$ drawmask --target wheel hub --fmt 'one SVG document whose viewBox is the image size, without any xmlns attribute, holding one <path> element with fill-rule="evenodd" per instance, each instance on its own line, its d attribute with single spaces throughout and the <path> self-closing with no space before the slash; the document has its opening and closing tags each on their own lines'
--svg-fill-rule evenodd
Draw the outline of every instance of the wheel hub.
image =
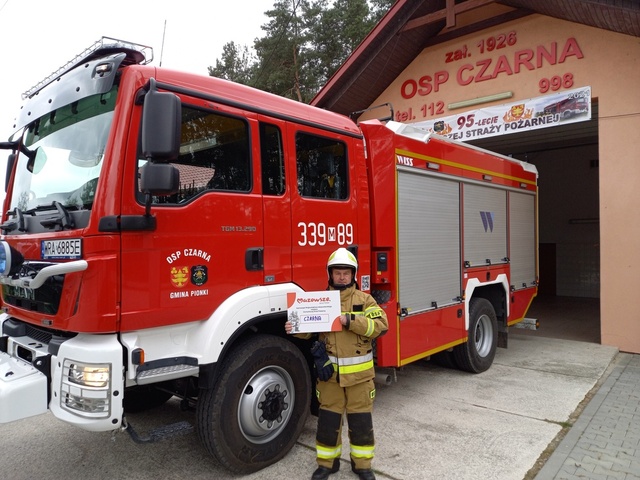
<svg viewBox="0 0 640 480">
<path fill-rule="evenodd" d="M 281 414 L 284 410 L 286 406 L 285 400 L 286 392 L 280 392 L 280 385 L 276 385 L 274 390 L 271 392 L 268 388 L 265 392 L 266 399 L 257 406 L 263 411 L 261 418 L 268 421 L 282 420 Z"/>
<path fill-rule="evenodd" d="M 293 380 L 286 370 L 276 367 L 267 367 L 257 372 L 248 382 L 240 399 L 238 407 L 238 417 L 239 425 L 243 435 L 252 442 L 261 444 L 269 441 L 278 435 L 288 422 L 293 408 L 294 398 L 293 394 L 294 388 Z"/>
<path fill-rule="evenodd" d="M 486 315 L 482 315 L 478 320 L 475 332 L 475 338 L 476 350 L 481 357 L 486 357 L 491 350 L 492 342 L 493 329 L 490 318 Z"/>
</svg>

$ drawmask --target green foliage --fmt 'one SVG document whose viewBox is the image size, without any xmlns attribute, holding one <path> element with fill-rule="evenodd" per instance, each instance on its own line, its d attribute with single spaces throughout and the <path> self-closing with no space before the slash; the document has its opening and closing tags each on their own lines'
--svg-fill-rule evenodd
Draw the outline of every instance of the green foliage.
<svg viewBox="0 0 640 480">
<path fill-rule="evenodd" d="M 251 56 L 247 46 L 240 46 L 233 42 L 228 42 L 223 47 L 223 53 L 221 59 L 216 59 L 216 63 L 215 67 L 208 67 L 208 72 L 210 76 L 214 76 L 240 83 L 247 84 L 251 78 L 251 65 L 254 60 Z"/>
<path fill-rule="evenodd" d="M 393 4 L 395 0 L 275 0 L 272 9 L 264 13 L 270 20 L 261 27 L 266 35 L 255 40 L 253 47 L 255 55 L 251 54 L 248 47 L 240 47 L 232 41 L 224 45 L 221 59 L 216 59 L 215 67 L 208 67 L 209 75 L 228 79 L 306 103 L 310 101 L 372 29 Z"/>
</svg>

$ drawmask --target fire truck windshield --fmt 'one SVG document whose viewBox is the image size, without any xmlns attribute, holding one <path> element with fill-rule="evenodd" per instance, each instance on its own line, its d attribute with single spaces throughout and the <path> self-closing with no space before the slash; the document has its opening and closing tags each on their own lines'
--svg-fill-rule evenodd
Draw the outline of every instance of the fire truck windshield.
<svg viewBox="0 0 640 480">
<path fill-rule="evenodd" d="M 25 211 L 51 205 L 56 201 L 66 208 L 79 209 L 91 209 L 103 161 L 107 139 L 112 120 L 117 90 L 115 85 L 112 90 L 106 93 L 91 96 L 52 111 L 29 124 L 23 133 L 23 144 L 33 153 L 28 156 L 23 153 L 19 155 L 16 167 L 10 207 Z"/>
</svg>

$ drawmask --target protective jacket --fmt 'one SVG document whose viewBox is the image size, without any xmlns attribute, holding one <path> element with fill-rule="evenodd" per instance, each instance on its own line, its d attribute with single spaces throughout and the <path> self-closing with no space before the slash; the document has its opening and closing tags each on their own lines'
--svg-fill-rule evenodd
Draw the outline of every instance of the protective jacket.
<svg viewBox="0 0 640 480">
<path fill-rule="evenodd" d="M 342 331 L 319 333 L 319 340 L 326 342 L 326 350 L 334 366 L 334 378 L 343 387 L 348 387 L 374 378 L 375 374 L 374 368 L 372 340 L 388 331 L 388 320 L 384 311 L 370 295 L 357 289 L 354 285 L 340 291 L 342 314 L 347 314 L 349 321 Z M 311 335 L 305 335 L 308 339 Z"/>
</svg>

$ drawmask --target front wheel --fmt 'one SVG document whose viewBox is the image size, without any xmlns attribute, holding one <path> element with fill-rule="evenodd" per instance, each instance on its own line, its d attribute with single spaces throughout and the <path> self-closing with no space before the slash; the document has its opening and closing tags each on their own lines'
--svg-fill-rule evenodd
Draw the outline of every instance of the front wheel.
<svg viewBox="0 0 640 480">
<path fill-rule="evenodd" d="M 469 318 L 468 341 L 454 348 L 454 354 L 455 360 L 461 370 L 463 370 L 474 373 L 480 373 L 489 369 L 493 362 L 496 353 L 498 333 L 497 322 L 497 318 L 492 304 L 487 300 L 483 298 L 472 298 L 470 302 Z"/>
<path fill-rule="evenodd" d="M 224 361 L 214 386 L 201 392 L 197 407 L 197 425 L 200 438 L 207 449 L 225 468 L 237 473 L 249 473 L 259 470 L 280 460 L 294 446 L 308 415 L 311 391 L 310 375 L 305 357 L 293 343 L 279 337 L 267 335 L 256 335 L 245 340 L 232 351 Z"/>
</svg>

